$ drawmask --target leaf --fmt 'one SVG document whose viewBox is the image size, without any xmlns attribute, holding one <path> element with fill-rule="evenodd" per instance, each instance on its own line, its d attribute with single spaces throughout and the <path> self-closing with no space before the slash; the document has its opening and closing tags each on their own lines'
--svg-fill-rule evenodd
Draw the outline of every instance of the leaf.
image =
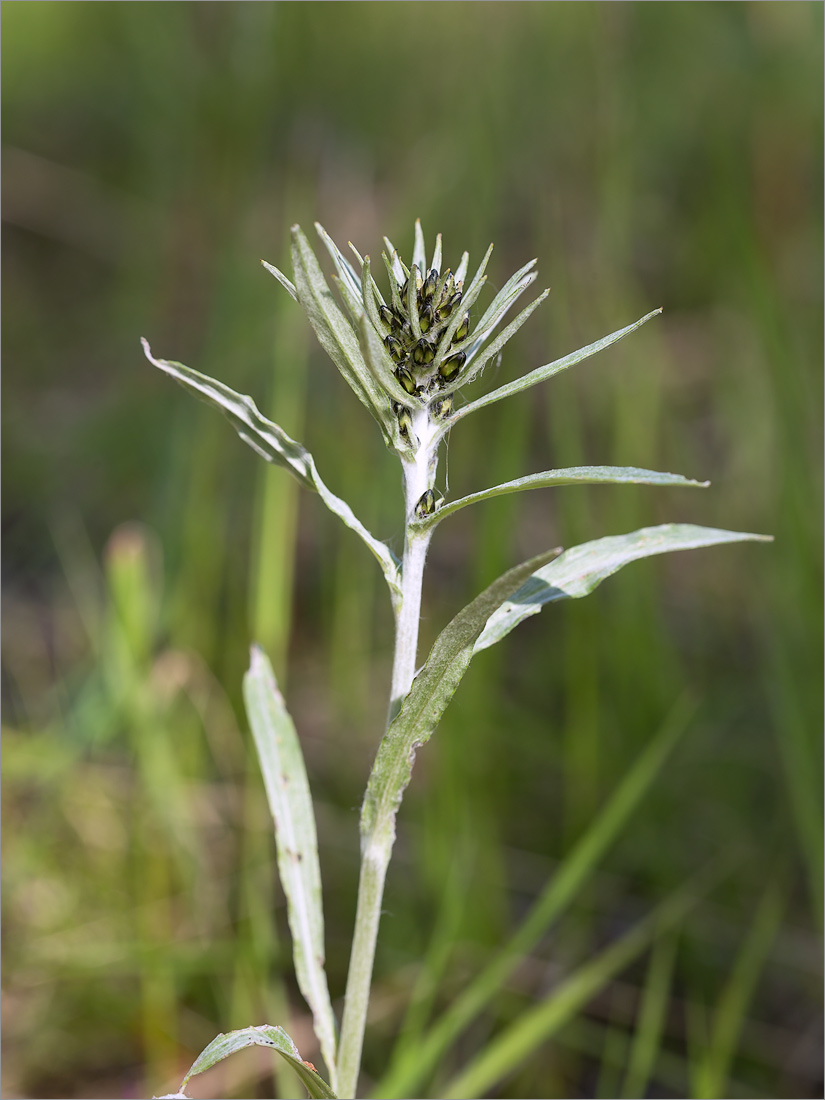
<svg viewBox="0 0 825 1100">
<path fill-rule="evenodd" d="M 539 612 L 544 604 L 567 598 L 580 598 L 590 593 L 605 579 L 632 561 L 669 552 L 743 541 L 773 541 L 771 536 L 709 528 L 686 524 L 665 524 L 618 536 L 611 536 L 583 544 L 566 551 L 554 561 L 540 569 L 508 600 L 492 615 L 476 644 L 477 652 L 500 640 L 525 618 Z"/>
<path fill-rule="evenodd" d="M 390 400 L 387 394 L 374 378 L 363 359 L 356 334 L 337 304 L 326 282 L 317 259 L 300 227 L 296 225 L 292 229 L 292 255 L 298 298 L 321 344 L 354 392 L 380 425 L 388 446 L 393 447 L 391 426 L 393 418 Z"/>
<path fill-rule="evenodd" d="M 379 562 L 395 602 L 400 596 L 399 563 L 387 546 L 378 540 L 361 524 L 348 505 L 329 490 L 318 474 L 313 457 L 303 446 L 290 438 L 279 426 L 262 415 L 251 397 L 239 394 L 221 382 L 174 361 L 155 359 L 146 340 L 141 340 L 147 359 L 178 382 L 188 391 L 217 408 L 226 415 L 242 439 L 267 461 L 285 468 L 306 488 L 317 491 L 326 506 L 362 538 Z"/>
<path fill-rule="evenodd" d="M 336 1100 L 335 1094 L 310 1063 L 303 1061 L 293 1041 L 281 1027 L 268 1025 L 261 1025 L 218 1035 L 202 1052 L 195 1061 L 184 1078 L 177 1094 L 167 1094 L 171 1097 L 186 1097 L 185 1089 L 191 1078 L 204 1072 L 233 1053 L 253 1045 L 273 1048 L 289 1063 L 298 1075 L 312 1100 Z"/>
<path fill-rule="evenodd" d="M 324 926 L 321 883 L 314 812 L 301 748 L 294 725 L 279 691 L 271 665 L 261 649 L 253 645 L 249 669 L 244 678 L 243 689 L 246 709 L 264 779 L 269 805 L 274 821 L 279 873 L 287 904 L 289 926 L 292 934 L 295 971 L 301 992 L 312 1010 L 314 1027 L 323 1055 L 334 1081 L 336 1061 L 336 1028 L 324 966 Z"/>
<path fill-rule="evenodd" d="M 325 245 L 335 265 L 342 283 L 346 285 L 349 296 L 356 300 L 361 300 L 361 282 L 354 268 L 337 247 L 335 243 L 321 224 L 315 221 L 315 228 Z"/>
<path fill-rule="evenodd" d="M 631 467 L 586 466 L 547 471 L 525 476 L 490 488 L 442 505 L 438 511 L 416 523 L 416 529 L 427 529 L 435 526 L 444 518 L 471 504 L 499 496 L 531 489 L 584 483 L 591 484 L 644 484 L 662 486 L 707 487 L 710 483 L 691 480 L 679 475 Z"/>
<path fill-rule="evenodd" d="M 427 273 L 425 242 L 420 220 L 416 218 L 414 234 L 414 247 L 412 261 L 412 266 L 417 266 L 422 277 L 426 277 Z"/>
<path fill-rule="evenodd" d="M 277 268 L 262 259 L 260 262 L 285 288 L 290 294 L 293 299 L 297 302 L 298 298 L 295 285 Z"/>
<path fill-rule="evenodd" d="M 534 258 L 526 264 L 509 279 L 482 316 L 468 340 L 467 355 L 468 362 L 472 360 L 483 343 L 497 325 L 499 321 L 528 286 L 534 282 L 538 274 L 531 270 L 537 262 Z"/>
<path fill-rule="evenodd" d="M 467 415 L 487 405 L 517 393 L 538 383 L 599 352 L 635 330 L 662 312 L 661 308 L 653 311 L 636 322 L 558 360 L 535 369 L 517 380 L 500 387 L 481 397 L 458 410 L 447 421 L 448 427 Z"/>
<path fill-rule="evenodd" d="M 522 923 L 503 947 L 454 999 L 409 1055 L 392 1066 L 386 1078 L 380 1082 L 375 1094 L 387 1099 L 421 1094 L 426 1078 L 436 1067 L 452 1043 L 493 1000 L 511 975 L 564 913 L 592 875 L 602 857 L 617 839 L 690 723 L 696 709 L 683 697 L 676 705 L 554 874 L 550 877 Z"/>
<path fill-rule="evenodd" d="M 560 551 L 553 550 L 513 568 L 498 579 L 455 616 L 439 635 L 424 666 L 417 675 L 396 716 L 382 739 L 370 777 L 362 809 L 361 826 L 362 836 L 367 839 L 374 831 L 385 830 L 393 837 L 395 815 L 411 776 L 416 750 L 430 738 L 472 659 L 474 643 L 495 610 L 539 565 L 547 562 Z"/>
<path fill-rule="evenodd" d="M 484 1095 L 513 1071 L 542 1044 L 562 1027 L 659 935 L 680 923 L 719 876 L 719 865 L 714 865 L 669 897 L 616 941 L 559 982 L 545 999 L 518 1016 L 515 1022 L 494 1038 L 470 1066 L 448 1083 L 440 1094 L 450 1100 Z"/>
</svg>

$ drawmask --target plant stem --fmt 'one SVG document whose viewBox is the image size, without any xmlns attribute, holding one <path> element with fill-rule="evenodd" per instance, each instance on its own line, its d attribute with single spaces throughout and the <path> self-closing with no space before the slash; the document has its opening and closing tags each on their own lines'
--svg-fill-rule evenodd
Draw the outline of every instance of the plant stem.
<svg viewBox="0 0 825 1100">
<path fill-rule="evenodd" d="M 394 825 L 379 821 L 368 835 L 362 831 L 361 846 L 362 851 L 355 927 L 347 982 L 338 1061 L 338 1094 L 341 1100 L 352 1100 L 356 1095 L 385 881 L 395 836 Z M 432 531 L 412 534 L 409 523 L 415 516 L 416 503 L 435 477 L 435 446 L 425 446 L 419 448 L 415 462 L 404 466 L 407 523 L 402 571 L 402 595 L 397 615 L 394 658 L 387 729 L 397 715 L 415 677 L 424 565 Z"/>
</svg>

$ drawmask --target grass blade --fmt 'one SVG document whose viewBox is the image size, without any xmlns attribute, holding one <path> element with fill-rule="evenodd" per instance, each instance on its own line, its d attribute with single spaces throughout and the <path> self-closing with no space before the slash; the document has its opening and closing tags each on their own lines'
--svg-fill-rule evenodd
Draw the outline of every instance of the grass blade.
<svg viewBox="0 0 825 1100">
<path fill-rule="evenodd" d="M 645 323 L 662 312 L 661 308 L 650 313 L 634 323 L 558 360 L 537 368 L 520 378 L 496 389 L 458 410 L 449 420 L 447 424 L 453 424 L 467 415 L 485 406 L 517 393 L 538 383 L 599 352 L 640 327 Z"/>
<path fill-rule="evenodd" d="M 674 893 L 618 940 L 561 982 L 546 999 L 524 1013 L 489 1044 L 486 1050 L 448 1084 L 443 1092 L 444 1100 L 456 1100 L 482 1095 L 514 1070 L 540 1046 L 565 1024 L 618 973 L 646 949 L 658 933 L 679 923 L 698 902 L 709 887 L 712 877 L 707 873 Z"/>
<path fill-rule="evenodd" d="M 632 1100 L 645 1095 L 661 1044 L 676 953 L 676 933 L 669 933 L 657 939 L 652 951 L 640 1009 L 638 1023 L 622 1092 L 623 1100 Z"/>
<path fill-rule="evenodd" d="M 415 524 L 418 529 L 426 529 L 437 525 L 444 518 L 471 504 L 499 496 L 531 489 L 578 484 L 643 484 L 661 486 L 706 487 L 711 483 L 691 480 L 679 475 L 631 467 L 586 466 L 547 471 L 522 477 L 467 496 L 443 505 L 436 512 Z"/>
<path fill-rule="evenodd" d="M 694 708 L 684 699 L 679 701 L 660 730 L 636 761 L 615 792 L 570 853 L 555 876 L 549 881 L 522 924 L 503 949 L 467 987 L 434 1025 L 411 1055 L 399 1063 L 380 1084 L 377 1093 L 384 1097 L 400 1097 L 415 1095 L 456 1037 L 484 1010 L 522 960 L 561 915 L 587 881 L 605 852 L 616 839 L 660 771 L 665 761 L 693 718 Z"/>
<path fill-rule="evenodd" d="M 324 963 L 324 927 L 320 870 L 314 814 L 301 746 L 293 723 L 278 689 L 270 663 L 260 648 L 252 647 L 250 664 L 243 686 L 247 715 L 253 734 L 275 828 L 279 872 L 288 907 L 288 918 L 293 940 L 293 956 L 298 984 L 312 1011 L 315 1030 L 334 1085 L 336 1073 L 336 1026 L 330 1000 Z"/>
<path fill-rule="evenodd" d="M 700 1100 L 706 1100 L 725 1095 L 729 1073 L 749 1004 L 768 955 L 780 926 L 784 908 L 782 892 L 777 882 L 772 882 L 765 892 L 757 909 L 751 926 L 738 954 L 730 977 L 723 990 L 711 1025 L 708 1048 L 699 1065 L 694 1086 L 694 1095 Z"/>
<path fill-rule="evenodd" d="M 311 1064 L 302 1060 L 295 1044 L 282 1028 L 269 1025 L 260 1025 L 220 1035 L 202 1051 L 185 1076 L 177 1094 L 170 1094 L 158 1100 L 173 1100 L 186 1097 L 185 1089 L 191 1078 L 204 1072 L 232 1054 L 253 1045 L 271 1047 L 290 1064 L 302 1082 L 311 1100 L 335 1100 L 335 1093 L 317 1072 Z"/>
<path fill-rule="evenodd" d="M 580 598 L 589 594 L 604 580 L 630 562 L 659 554 L 740 541 L 773 541 L 771 536 L 709 528 L 685 524 L 667 524 L 635 531 L 625 535 L 608 537 L 582 544 L 569 550 L 540 570 L 524 584 L 520 590 L 496 611 L 476 644 L 477 651 L 496 643 L 525 618 L 540 611 L 544 604 L 567 598 Z"/>
</svg>

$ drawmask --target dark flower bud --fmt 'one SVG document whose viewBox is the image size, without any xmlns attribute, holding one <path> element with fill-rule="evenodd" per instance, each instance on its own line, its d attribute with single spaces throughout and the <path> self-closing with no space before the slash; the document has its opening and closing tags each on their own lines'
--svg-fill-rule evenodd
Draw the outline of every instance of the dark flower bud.
<svg viewBox="0 0 825 1100">
<path fill-rule="evenodd" d="M 421 310 L 419 314 L 419 322 L 421 331 L 426 332 L 431 328 L 433 321 L 433 310 L 431 305 L 427 303 Z"/>
<path fill-rule="evenodd" d="M 428 489 L 419 500 L 415 508 L 415 513 L 418 518 L 423 518 L 428 515 L 432 514 L 435 510 L 435 495 L 432 489 Z"/>
<path fill-rule="evenodd" d="M 449 382 L 453 380 L 463 366 L 466 360 L 466 354 L 462 351 L 444 360 L 439 368 L 439 373 L 441 377 L 445 382 Z"/>
<path fill-rule="evenodd" d="M 412 352 L 412 356 L 414 363 L 420 366 L 428 364 L 433 361 L 435 354 L 435 350 L 432 345 L 427 340 L 421 339 L 415 345 Z"/>
<path fill-rule="evenodd" d="M 380 305 L 378 309 L 379 315 L 382 322 L 388 330 L 398 327 L 399 322 L 398 321 L 391 309 L 384 305 Z"/>
<path fill-rule="evenodd" d="M 408 394 L 413 395 L 417 386 L 410 372 L 402 366 L 396 370 L 395 375 L 400 384 Z"/>
<path fill-rule="evenodd" d="M 451 394 L 443 399 L 434 403 L 431 407 L 433 416 L 438 419 L 446 419 L 451 415 L 453 408 L 453 398 Z"/>
<path fill-rule="evenodd" d="M 438 279 L 438 275 L 435 269 L 431 269 L 422 287 L 422 298 L 426 300 L 430 298 L 434 295 Z"/>
<path fill-rule="evenodd" d="M 462 319 L 453 337 L 453 342 L 458 342 L 464 339 L 468 335 L 469 329 L 470 315 L 468 311 Z"/>
<path fill-rule="evenodd" d="M 398 418 L 399 428 L 402 434 L 407 435 L 411 434 L 412 424 L 412 420 L 409 412 L 410 411 L 403 407 L 399 407 Z"/>
<path fill-rule="evenodd" d="M 384 342 L 392 358 L 397 362 L 401 362 L 405 356 L 404 349 L 400 341 L 392 335 L 385 336 Z"/>
</svg>

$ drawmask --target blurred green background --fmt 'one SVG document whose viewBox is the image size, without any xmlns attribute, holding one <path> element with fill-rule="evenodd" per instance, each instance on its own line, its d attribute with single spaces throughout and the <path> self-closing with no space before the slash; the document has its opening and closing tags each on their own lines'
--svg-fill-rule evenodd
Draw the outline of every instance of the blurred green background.
<svg viewBox="0 0 825 1100">
<path fill-rule="evenodd" d="M 548 467 L 611 463 L 672 470 L 714 482 L 704 494 L 635 487 L 574 487 L 504 498 L 461 513 L 436 534 L 425 593 L 423 653 L 450 616 L 508 565 L 542 550 L 669 520 L 771 533 L 776 541 L 682 554 L 629 567 L 587 600 L 551 607 L 475 662 L 417 770 L 404 806 L 386 899 L 364 1068 L 365 1087 L 378 1089 L 397 1037 L 409 1045 L 498 948 L 679 699 L 696 707 L 680 745 L 574 905 L 447 1056 L 425 1094 L 432 1095 L 504 1026 L 720 853 L 728 873 L 653 956 L 663 978 L 656 1035 L 643 1083 L 628 1072 L 649 968 L 644 955 L 612 979 L 490 1096 L 820 1097 L 821 729 L 822 4 L 810 3 L 2 3 L 3 199 L 4 1096 L 146 1096 L 171 1087 L 216 1032 L 259 1022 L 284 1023 L 308 1059 L 317 1049 L 294 981 L 268 812 L 239 702 L 250 639 L 270 651 L 301 735 L 318 809 L 331 987 L 339 1012 L 356 896 L 358 806 L 385 712 L 392 629 L 382 578 L 360 543 L 281 471 L 266 468 L 222 420 L 147 365 L 138 341 L 254 395 L 263 409 L 312 450 L 323 475 L 377 535 L 401 546 L 400 474 L 369 419 L 317 345 L 299 309 L 258 263 L 260 256 L 288 270 L 288 226 L 320 220 L 336 240 L 377 256 L 383 232 L 409 252 L 416 215 L 430 240 L 441 229 L 448 263 L 497 242 L 489 272 L 493 289 L 533 255 L 551 298 L 506 349 L 500 383 L 664 306 L 664 316 L 598 358 L 461 424 L 450 443 L 448 475 L 453 496 Z M 239 1057 L 199 1095 L 300 1095 L 266 1060 Z M 722 1070 L 714 1038 L 725 1019 L 732 1036 Z"/>
</svg>

